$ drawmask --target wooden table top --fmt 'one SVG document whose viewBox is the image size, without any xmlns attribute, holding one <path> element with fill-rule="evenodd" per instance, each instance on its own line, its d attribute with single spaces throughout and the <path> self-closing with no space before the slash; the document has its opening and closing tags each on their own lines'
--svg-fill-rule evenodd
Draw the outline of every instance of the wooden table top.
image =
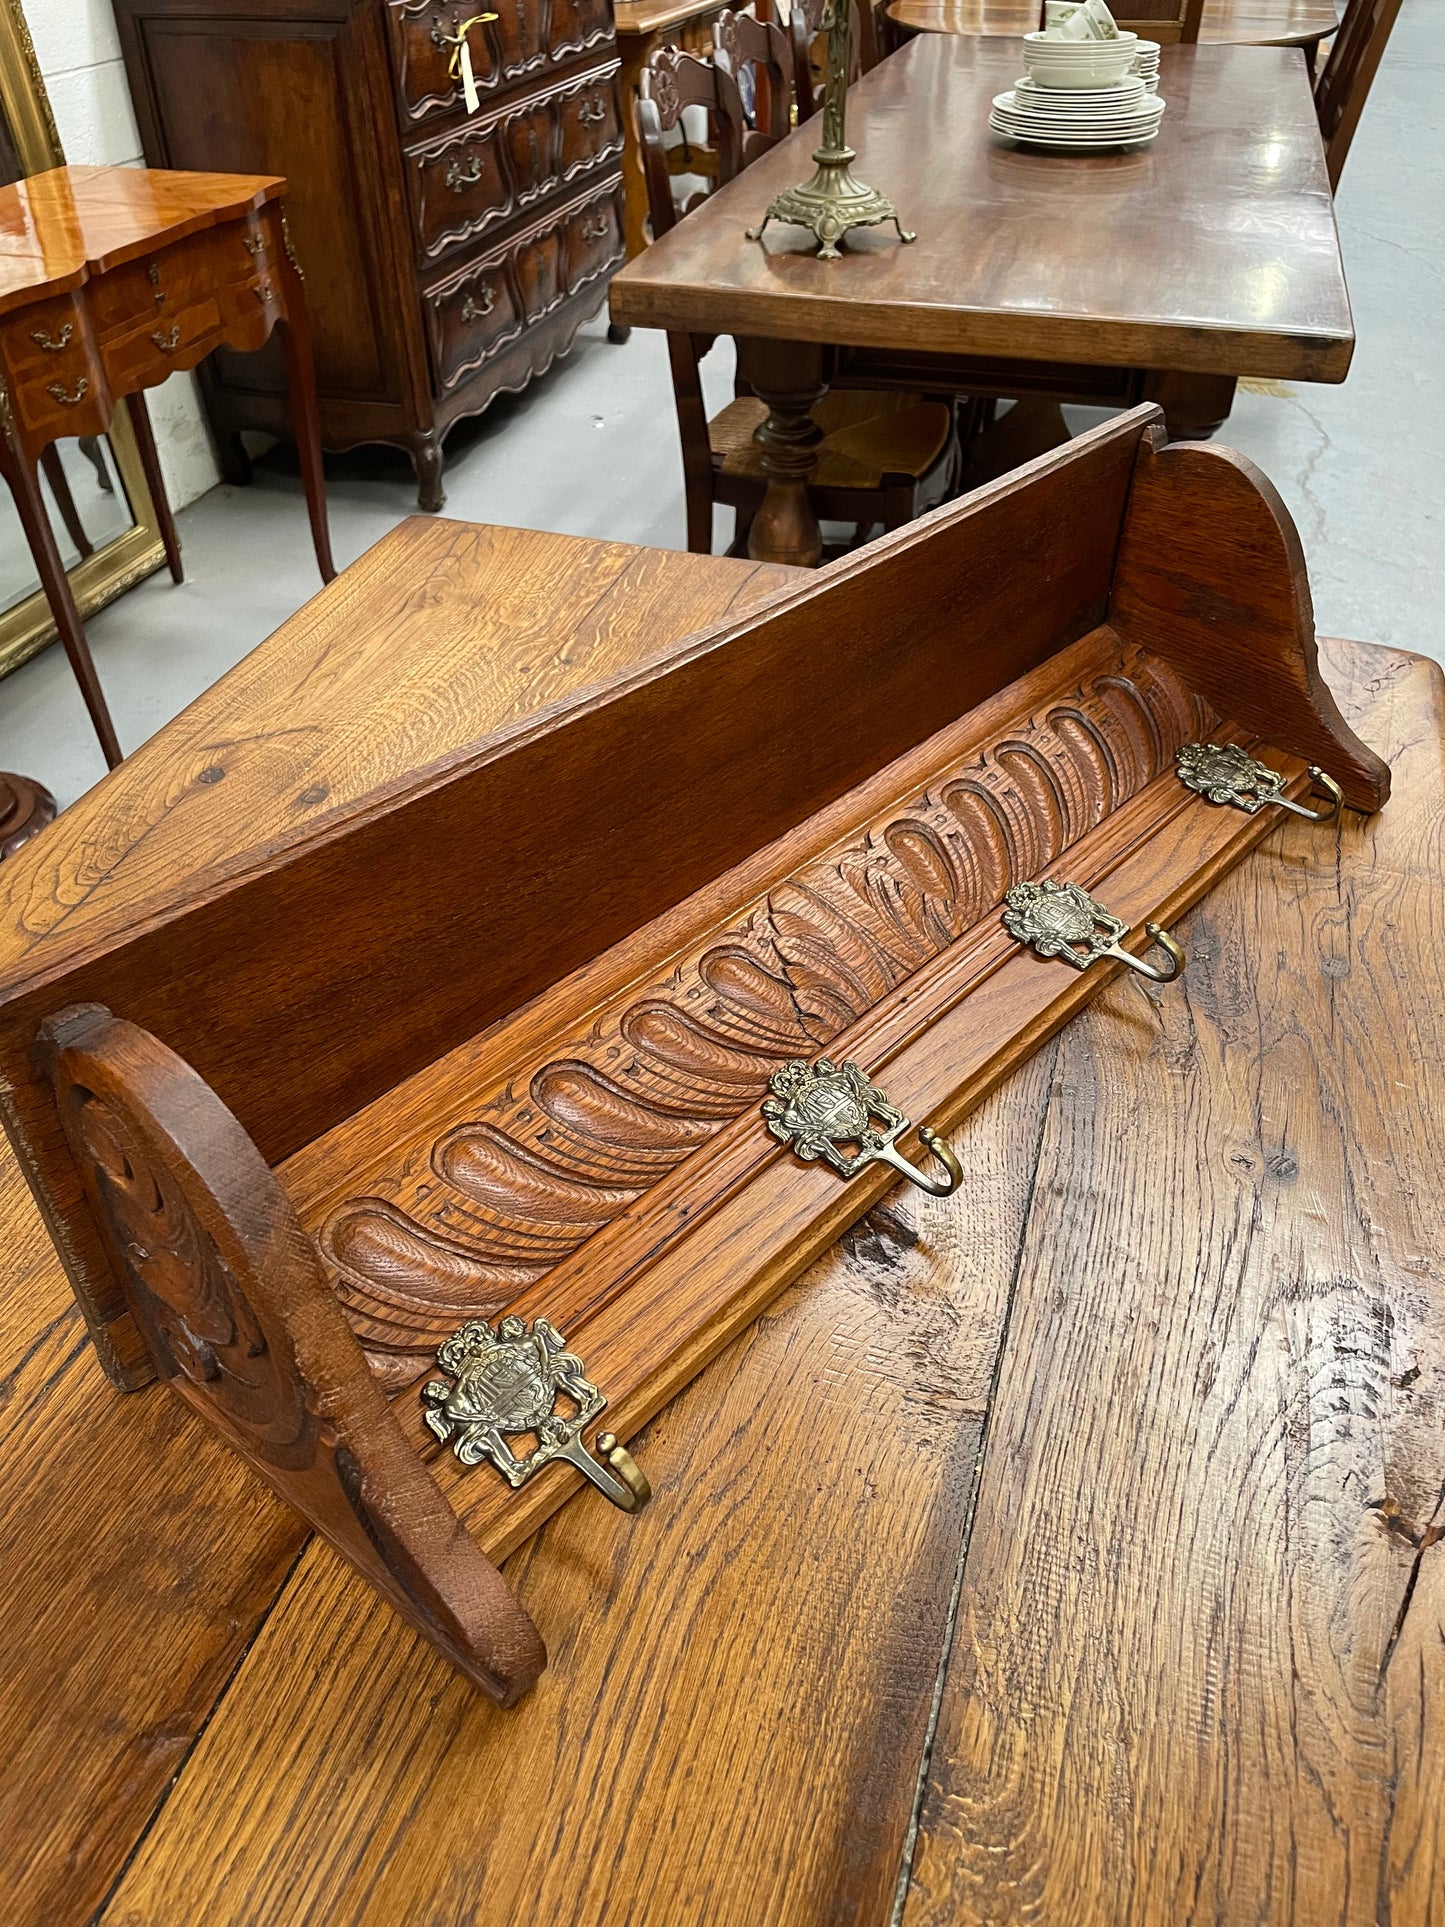
<svg viewBox="0 0 1445 1927">
<path fill-rule="evenodd" d="M 70 288 L 152 250 L 160 240 L 175 241 L 246 212 L 284 193 L 285 181 L 275 177 L 110 167 L 64 166 L 0 187 L 0 314 Z"/>
<path fill-rule="evenodd" d="M 614 10 L 616 31 L 619 38 L 650 35 L 692 19 L 701 19 L 722 10 L 727 0 L 615 0 Z"/>
<path fill-rule="evenodd" d="M 807 176 L 818 135 L 805 126 L 699 207 L 613 278 L 610 313 L 618 323 L 884 348 L 1331 381 L 1344 380 L 1353 350 L 1352 324 L 1321 141 L 1303 60 L 1285 48 L 1165 47 L 1159 88 L 1168 103 L 1159 140 L 1144 150 L 1083 158 L 1025 152 L 987 132 L 989 101 L 1017 78 L 1018 50 L 995 40 L 924 35 L 881 64 L 850 89 L 848 131 L 859 177 L 890 197 L 919 239 L 907 247 L 882 229 L 852 234 L 844 258 L 825 262 L 802 250 L 797 230 L 771 230 L 761 245 L 745 238 L 776 194 Z"/>
<path fill-rule="evenodd" d="M 1206 0 L 1199 37 L 1204 44 L 1309 46 L 1334 33 L 1339 23 L 1334 0 Z M 892 0 L 887 14 L 900 25 L 922 32 L 1015 38 L 1038 27 L 1039 9 L 1034 0 Z"/>
<path fill-rule="evenodd" d="M 1289 819 L 1179 927 L 1190 967 L 1177 986 L 1116 982 L 973 1117 L 955 1139 L 967 1178 L 951 1200 L 895 1192 L 658 1417 L 638 1445 L 658 1498 L 635 1522 L 581 1497 L 507 1566 L 553 1649 L 537 1692 L 509 1715 L 480 1700 L 166 1392 L 120 1396 L 104 1381 L 18 1170 L 0 1155 L 0 1375 L 0 1712 L 0 1864 L 8 1923 L 113 1927 L 451 1927 L 462 1921 L 525 1927 L 885 1927 L 901 1894 L 901 1927 L 1122 1927 L 1435 1920 L 1445 1875 L 1445 1282 L 1445 1205 L 1434 1177 L 1445 1098 L 1445 953 L 1436 928 L 1445 874 L 1445 705 L 1436 668 L 1395 651 L 1330 644 L 1326 662 L 1347 716 L 1394 765 L 1395 797 L 1381 815 L 1319 830 Z M 144 871 L 152 837 L 221 757 L 266 828 L 360 763 L 374 781 L 412 741 L 375 720 L 404 707 L 430 760 L 489 716 L 657 648 L 787 581 L 750 564 L 434 522 L 407 525 L 152 741 L 133 822 L 63 817 L 51 831 L 79 896 L 128 848 Z M 536 585 L 577 616 L 570 660 L 537 659 Z M 294 744 L 281 720 L 298 689 L 325 690 L 315 741 Z"/>
</svg>

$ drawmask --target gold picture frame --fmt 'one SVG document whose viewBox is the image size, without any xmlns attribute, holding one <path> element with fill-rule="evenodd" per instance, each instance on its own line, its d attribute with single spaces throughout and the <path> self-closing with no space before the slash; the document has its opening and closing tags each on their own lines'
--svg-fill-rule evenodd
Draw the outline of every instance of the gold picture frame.
<svg viewBox="0 0 1445 1927">
<path fill-rule="evenodd" d="M 145 479 L 128 414 L 118 408 L 107 437 L 133 519 L 132 526 L 71 567 L 68 578 L 79 613 L 84 620 L 164 564 L 165 554 L 154 505 Z M 26 175 L 63 165 L 65 159 L 20 0 L 0 0 L 0 105 Z M 0 678 L 19 666 L 53 641 L 58 633 L 43 591 L 38 589 L 0 616 Z"/>
</svg>

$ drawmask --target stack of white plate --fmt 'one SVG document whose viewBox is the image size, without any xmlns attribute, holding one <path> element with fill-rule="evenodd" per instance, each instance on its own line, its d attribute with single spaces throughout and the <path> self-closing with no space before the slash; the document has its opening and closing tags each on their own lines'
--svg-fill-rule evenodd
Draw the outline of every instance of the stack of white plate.
<svg viewBox="0 0 1445 1927">
<path fill-rule="evenodd" d="M 1156 138 L 1166 103 L 1147 91 L 1144 79 L 1133 74 L 1110 86 L 1091 89 L 1046 87 L 1031 77 L 1020 77 L 1012 91 L 994 97 L 989 123 L 991 130 L 1011 139 L 1059 151 L 1114 148 L 1146 144 Z"/>
<path fill-rule="evenodd" d="M 1160 57 L 1160 44 L 1141 38 L 1137 42 L 1132 70 L 1143 79 L 1147 91 L 1151 94 L 1157 94 Z"/>
</svg>

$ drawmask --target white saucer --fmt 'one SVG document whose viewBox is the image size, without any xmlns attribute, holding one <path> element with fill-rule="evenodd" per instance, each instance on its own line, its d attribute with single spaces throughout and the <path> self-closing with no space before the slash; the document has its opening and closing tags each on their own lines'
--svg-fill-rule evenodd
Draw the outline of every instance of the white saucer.
<svg viewBox="0 0 1445 1927">
<path fill-rule="evenodd" d="M 1134 74 L 1115 87 L 1085 90 L 1067 90 L 1046 88 L 1024 75 L 1015 81 L 1013 90 L 1018 99 L 1045 106 L 1058 106 L 1070 112 L 1082 112 L 1098 105 L 1106 106 L 1131 104 L 1142 98 L 1144 87 L 1143 78 Z"/>
</svg>

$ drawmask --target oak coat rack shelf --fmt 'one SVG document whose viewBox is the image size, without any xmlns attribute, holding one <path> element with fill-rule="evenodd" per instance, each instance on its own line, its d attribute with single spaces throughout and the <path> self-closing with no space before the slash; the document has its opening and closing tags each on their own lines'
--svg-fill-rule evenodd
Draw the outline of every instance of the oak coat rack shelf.
<svg viewBox="0 0 1445 1927">
<path fill-rule="evenodd" d="M 1146 919 L 1168 925 L 1269 830 L 1275 816 L 1214 806 L 1177 779 L 1174 752 L 1203 738 L 1255 748 L 1302 797 L 1318 763 L 1361 811 L 1385 801 L 1389 771 L 1346 727 L 1317 671 L 1310 601 L 1296 532 L 1268 482 L 1227 449 L 1164 444 L 1157 409 L 1143 407 L 816 575 L 734 622 L 691 636 L 252 848 L 224 799 L 188 793 L 206 863 L 151 881 L 138 843 L 129 916 L 27 916 L 58 891 L 42 844 L 12 860 L 0 961 L 0 1078 L 6 1124 L 54 1234 L 108 1372 L 128 1389 L 163 1375 L 469 1678 L 508 1704 L 536 1678 L 546 1652 L 494 1567 L 583 1483 L 561 1463 L 514 1491 L 488 1468 L 466 1472 L 426 1428 L 420 1393 L 441 1342 L 468 1318 L 548 1319 L 608 1397 L 605 1424 L 624 1442 L 892 1182 L 882 1165 L 846 1181 L 778 1144 L 759 1110 L 773 1073 L 800 1056 L 856 1060 L 910 1118 L 947 1130 L 1107 981 L 1118 964 L 1073 971 L 1026 951 L 999 915 L 1011 884 L 1066 875 L 1126 919 L 1141 950 Z M 448 1500 L 467 1479 L 468 1533 Z M 567 646 L 539 616 L 536 649 Z M 118 810 L 130 771 L 108 778 Z"/>
</svg>

